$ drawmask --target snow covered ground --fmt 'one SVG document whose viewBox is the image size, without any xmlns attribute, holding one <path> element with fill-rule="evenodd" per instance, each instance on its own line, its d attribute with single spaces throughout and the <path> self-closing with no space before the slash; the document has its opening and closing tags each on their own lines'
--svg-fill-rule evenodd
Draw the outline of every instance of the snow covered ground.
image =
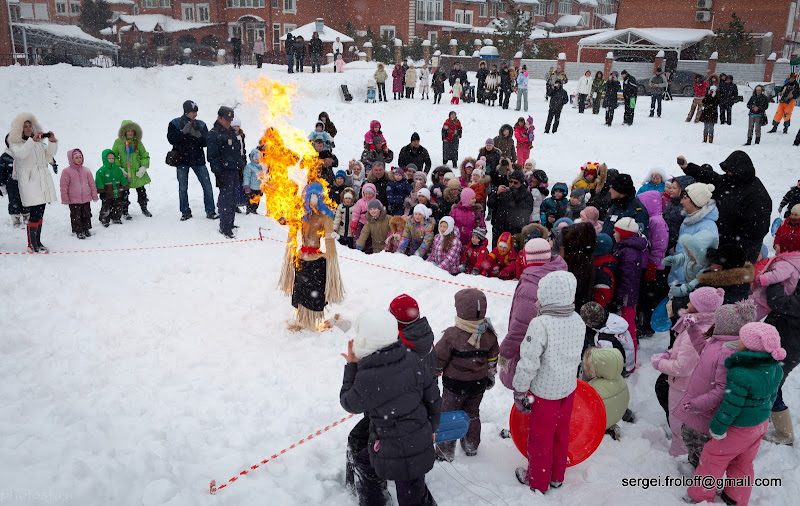
<svg viewBox="0 0 800 506">
<path fill-rule="evenodd" d="M 347 334 L 336 328 L 323 334 L 288 333 L 284 326 L 291 313 L 290 302 L 275 290 L 285 234 L 283 228 L 265 217 L 237 215 L 238 239 L 257 238 L 259 226 L 270 240 L 181 248 L 40 255 L 3 255 L 0 267 L 4 295 L 0 347 L 0 477 L 0 504 L 138 505 L 357 504 L 343 488 L 344 448 L 353 419 L 283 454 L 211 497 L 207 490 L 211 479 L 220 483 L 345 415 L 338 399 Z M 54 251 L 168 246 L 221 241 L 216 223 L 202 218 L 202 191 L 192 175 L 189 191 L 195 219 L 179 223 L 176 171 L 162 163 L 167 150 L 166 127 L 187 98 L 199 103 L 200 118 L 212 124 L 218 106 L 237 104 L 251 148 L 262 130 L 257 109 L 245 104 L 239 83 L 263 74 L 300 85 L 291 124 L 310 131 L 320 111 L 327 111 L 339 129 L 336 152 L 343 165 L 358 153 L 370 119 L 379 119 L 395 155 L 416 130 L 436 161 L 441 155 L 439 131 L 448 111 L 455 108 L 465 128 L 460 156 L 474 155 L 487 137 L 494 137 L 502 123 L 514 123 L 520 112 L 497 109 L 474 104 L 454 106 L 416 99 L 368 105 L 362 102 L 370 70 L 354 69 L 341 74 L 287 74 L 283 67 L 247 68 L 235 73 L 231 68 L 82 69 L 64 66 L 0 69 L 4 99 L 0 105 L 0 122 L 8 125 L 18 112 L 30 111 L 60 139 L 59 164 L 65 167 L 67 149 L 81 147 L 91 168 L 99 167 L 101 150 L 110 147 L 122 119 L 136 120 L 144 129 L 143 141 L 152 155 L 151 220 L 141 216 L 135 203 L 130 207 L 134 220 L 105 229 L 96 224 L 99 204 L 93 205 L 96 235 L 83 242 L 71 235 L 66 205 L 51 203 L 44 218 L 43 240 Z M 487 393 L 482 410 L 483 440 L 478 457 L 457 456 L 454 466 L 437 464 L 427 481 L 439 505 L 474 504 L 588 503 L 681 504 L 682 488 L 623 488 L 621 478 L 680 476 L 678 465 L 667 453 L 664 417 L 652 390 L 657 375 L 646 358 L 666 348 L 666 333 L 642 342 L 639 369 L 629 381 L 637 423 L 624 424 L 621 442 L 606 438 L 591 459 L 567 471 L 565 487 L 537 497 L 517 483 L 512 470 L 525 461 L 510 442 L 497 435 L 507 424 L 512 394 L 500 386 Z M 652 165 L 677 174 L 676 155 L 716 165 L 745 141 L 745 105 L 734 106 L 734 126 L 717 126 L 714 145 L 701 144 L 702 125 L 684 123 L 690 100 L 665 101 L 663 118 L 647 118 L 649 99 L 641 99 L 634 127 L 621 126 L 621 108 L 612 129 L 603 125 L 603 118 L 566 107 L 558 134 L 543 135 L 546 106 L 543 81 L 532 81 L 530 111 L 537 127 L 534 156 L 553 182 L 570 181 L 585 161 L 600 161 L 633 175 L 636 184 Z M 388 267 L 489 290 L 489 314 L 503 337 L 515 283 L 467 276 L 452 278 L 417 259 L 382 254 L 370 257 L 345 249 L 339 256 L 348 297 L 334 310 L 353 322 L 363 309 L 387 306 L 392 297 L 405 292 L 416 297 L 437 334 L 453 323 L 453 294 L 462 287 L 382 268 Z M 783 487 L 754 489 L 753 504 L 793 504 L 800 493 L 798 449 L 764 443 L 755 462 L 757 476 L 783 478 Z M 796 155 L 789 136 L 764 133 L 761 145 L 747 148 L 776 208 L 784 192 L 798 180 L 788 162 Z M 0 252 L 23 252 L 26 234 L 0 219 Z M 785 402 L 800 410 L 800 377 L 795 373 L 785 385 Z M 356 100 L 348 105 L 339 100 L 338 83 L 347 83 Z"/>
</svg>

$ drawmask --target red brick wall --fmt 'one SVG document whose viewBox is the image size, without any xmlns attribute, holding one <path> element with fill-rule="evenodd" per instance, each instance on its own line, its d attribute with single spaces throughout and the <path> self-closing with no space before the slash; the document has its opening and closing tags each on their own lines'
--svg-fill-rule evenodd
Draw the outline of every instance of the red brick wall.
<svg viewBox="0 0 800 506">
<path fill-rule="evenodd" d="M 7 7 L 3 1 L 0 5 L 0 65 L 10 65 L 12 62 L 9 58 L 12 52 L 8 13 Z"/>
</svg>

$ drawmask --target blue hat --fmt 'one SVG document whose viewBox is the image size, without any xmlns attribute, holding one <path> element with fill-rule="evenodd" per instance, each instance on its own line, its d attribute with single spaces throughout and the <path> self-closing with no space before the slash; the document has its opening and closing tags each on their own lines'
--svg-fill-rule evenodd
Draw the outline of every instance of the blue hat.
<svg viewBox="0 0 800 506">
<path fill-rule="evenodd" d="M 306 186 L 303 191 L 304 213 L 303 220 L 308 221 L 312 213 L 311 204 L 311 197 L 315 194 L 317 197 L 317 203 L 316 208 L 319 213 L 333 218 L 335 214 L 324 202 L 325 196 L 325 191 L 322 185 L 317 181 Z"/>
<path fill-rule="evenodd" d="M 594 256 L 601 256 L 606 255 L 611 253 L 613 246 L 613 241 L 609 234 L 601 233 L 597 234 L 596 245 L 594 252 Z"/>
<path fill-rule="evenodd" d="M 341 178 L 346 180 L 346 173 L 344 170 L 340 170 L 335 173 L 335 177 L 337 178 L 341 177 Z"/>
<path fill-rule="evenodd" d="M 569 218 L 564 217 L 555 221 L 553 225 L 553 229 L 557 229 L 561 223 L 566 223 L 567 226 L 570 226 L 574 224 L 574 221 Z"/>
</svg>

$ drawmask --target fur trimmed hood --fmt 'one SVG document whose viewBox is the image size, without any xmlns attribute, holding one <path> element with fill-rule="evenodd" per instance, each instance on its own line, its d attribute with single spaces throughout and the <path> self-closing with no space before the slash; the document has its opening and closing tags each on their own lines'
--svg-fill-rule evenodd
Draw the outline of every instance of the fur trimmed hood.
<svg viewBox="0 0 800 506">
<path fill-rule="evenodd" d="M 125 136 L 127 130 L 133 130 L 135 133 L 135 139 L 141 141 L 142 139 L 142 128 L 136 123 L 130 120 L 123 120 L 120 127 L 118 131 L 118 137 L 123 143 L 126 139 L 126 134 Z"/>
<path fill-rule="evenodd" d="M 19 144 L 25 142 L 22 136 L 24 123 L 27 121 L 31 122 L 33 129 L 33 134 L 43 131 L 41 126 L 34 115 L 30 113 L 24 112 L 17 115 L 12 122 L 10 128 L 8 140 L 9 144 Z"/>
<path fill-rule="evenodd" d="M 716 272 L 704 272 L 698 275 L 696 279 L 700 284 L 715 287 L 725 287 L 744 284 L 749 284 L 753 282 L 754 278 L 754 266 L 748 262 L 743 267 L 728 269 Z"/>
</svg>

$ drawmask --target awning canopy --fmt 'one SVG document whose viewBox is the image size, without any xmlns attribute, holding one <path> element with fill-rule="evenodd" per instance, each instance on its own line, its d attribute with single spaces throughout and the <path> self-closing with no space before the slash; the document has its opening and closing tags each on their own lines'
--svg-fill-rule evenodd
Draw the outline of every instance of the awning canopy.
<svg viewBox="0 0 800 506">
<path fill-rule="evenodd" d="M 614 27 L 616 24 L 617 15 L 618 14 L 614 13 L 613 14 L 601 15 L 597 15 L 597 17 L 610 26 Z"/>
<path fill-rule="evenodd" d="M 12 25 L 16 30 L 24 31 L 27 44 L 31 46 L 51 47 L 59 44 L 63 44 L 84 49 L 117 52 L 118 46 L 111 42 L 94 37 L 84 32 L 77 25 L 65 25 L 50 23 L 29 24 L 23 23 L 13 23 Z"/>
<path fill-rule="evenodd" d="M 354 39 L 340 32 L 335 30 L 328 26 L 324 26 L 323 30 L 319 34 L 319 38 L 324 42 L 335 42 L 336 38 L 339 37 L 341 43 L 350 42 L 354 42 Z M 317 31 L 317 27 L 316 22 L 312 22 L 292 30 L 290 33 L 295 37 L 302 36 L 305 41 L 311 40 L 313 33 Z M 282 40 L 286 40 L 286 34 L 279 38 Z"/>
<path fill-rule="evenodd" d="M 138 31 L 147 33 L 160 32 L 171 33 L 208 27 L 219 23 L 207 23 L 193 22 L 178 20 L 166 15 L 156 14 L 132 15 L 124 15 L 120 15 L 116 23 L 121 24 L 134 25 Z"/>
<path fill-rule="evenodd" d="M 677 51 L 679 59 L 681 51 L 700 42 L 705 38 L 715 36 L 712 30 L 683 28 L 629 28 L 618 30 L 612 30 L 586 37 L 579 41 L 578 61 L 580 61 L 580 53 L 582 49 L 597 49 L 610 50 Z"/>
</svg>

